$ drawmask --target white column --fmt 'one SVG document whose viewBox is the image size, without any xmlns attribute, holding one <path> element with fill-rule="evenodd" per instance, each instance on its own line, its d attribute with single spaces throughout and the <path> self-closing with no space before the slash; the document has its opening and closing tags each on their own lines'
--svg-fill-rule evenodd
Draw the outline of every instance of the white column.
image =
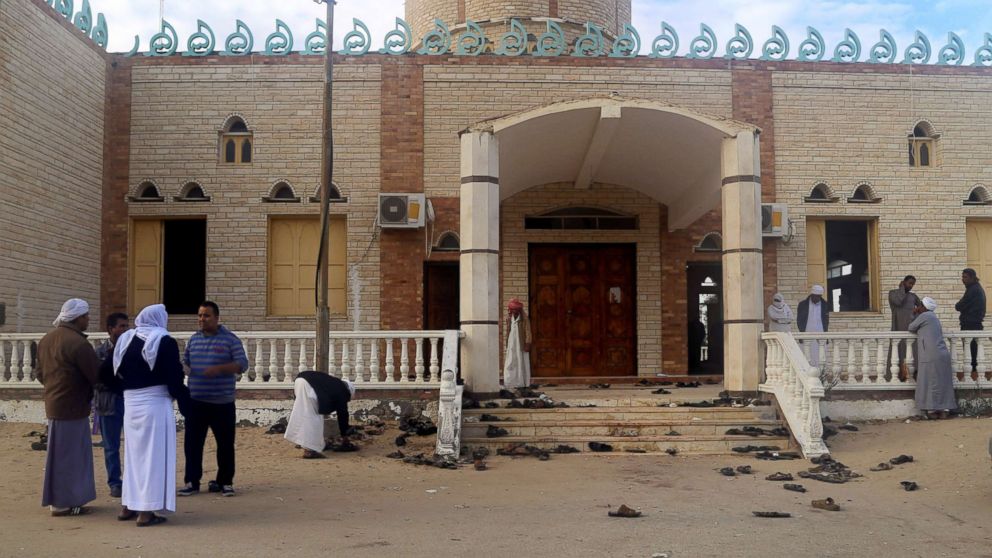
<svg viewBox="0 0 992 558">
<path fill-rule="evenodd" d="M 760 207 L 761 201 L 759 147 L 757 132 L 746 131 L 723 141 L 722 156 L 722 196 L 724 324 L 724 381 L 726 389 L 732 392 L 757 391 L 762 363 L 760 337 L 763 327 L 763 269 Z"/>
<path fill-rule="evenodd" d="M 499 360 L 500 350 L 499 327 L 499 168 L 497 139 L 491 131 L 466 131 L 461 136 L 460 244 L 460 312 L 461 328 L 467 336 L 461 343 L 461 371 L 467 390 L 478 394 L 495 393 L 499 391 Z"/>
</svg>

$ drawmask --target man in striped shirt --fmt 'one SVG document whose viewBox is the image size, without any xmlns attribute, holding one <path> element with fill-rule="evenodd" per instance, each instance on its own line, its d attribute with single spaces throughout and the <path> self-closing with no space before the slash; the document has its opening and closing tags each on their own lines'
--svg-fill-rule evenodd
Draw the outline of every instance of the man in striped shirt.
<svg viewBox="0 0 992 558">
<path fill-rule="evenodd" d="M 192 399 L 191 416 L 187 417 L 184 451 L 186 460 L 185 487 L 178 491 L 179 496 L 190 496 L 199 492 L 202 473 L 203 450 L 208 429 L 212 431 L 216 440 L 218 469 L 216 479 L 208 483 L 208 492 L 218 492 L 225 496 L 234 496 L 233 479 L 235 471 L 235 426 L 236 422 L 235 395 L 236 376 L 248 370 L 248 360 L 242 343 L 238 337 L 219 323 L 219 307 L 213 301 L 204 301 L 198 309 L 199 331 L 194 334 L 186 345 L 183 362 L 189 368 L 188 385 Z"/>
</svg>

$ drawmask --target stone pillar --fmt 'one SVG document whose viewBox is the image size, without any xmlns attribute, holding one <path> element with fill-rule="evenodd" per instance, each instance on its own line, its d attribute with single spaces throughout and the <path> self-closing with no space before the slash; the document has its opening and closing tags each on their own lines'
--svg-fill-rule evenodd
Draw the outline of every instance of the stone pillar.
<svg viewBox="0 0 992 558">
<path fill-rule="evenodd" d="M 461 136 L 460 244 L 460 309 L 461 329 L 467 334 L 461 344 L 461 372 L 467 390 L 475 394 L 496 394 L 499 389 L 499 365 L 500 347 L 499 324 L 499 176 L 498 143 L 492 131 L 464 131 Z"/>
<path fill-rule="evenodd" d="M 759 383 L 762 366 L 761 334 L 763 329 L 761 205 L 760 166 L 757 132 L 747 131 L 723 140 L 722 157 L 723 291 L 724 297 L 724 387 L 731 392 L 755 392 Z"/>
</svg>

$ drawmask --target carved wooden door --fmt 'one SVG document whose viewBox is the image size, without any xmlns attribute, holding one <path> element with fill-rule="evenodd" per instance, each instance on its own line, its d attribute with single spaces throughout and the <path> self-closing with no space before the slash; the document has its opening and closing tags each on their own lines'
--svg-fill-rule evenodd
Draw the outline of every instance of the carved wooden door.
<svg viewBox="0 0 992 558">
<path fill-rule="evenodd" d="M 635 249 L 628 245 L 532 245 L 530 251 L 530 303 L 533 344 L 531 355 L 533 377 L 582 377 L 634 375 L 636 371 L 635 268 Z"/>
</svg>

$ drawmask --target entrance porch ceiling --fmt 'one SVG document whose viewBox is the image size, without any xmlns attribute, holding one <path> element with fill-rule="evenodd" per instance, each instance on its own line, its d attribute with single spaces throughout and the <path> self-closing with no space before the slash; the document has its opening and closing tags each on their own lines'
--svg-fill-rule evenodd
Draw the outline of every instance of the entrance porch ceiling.
<svg viewBox="0 0 992 558">
<path fill-rule="evenodd" d="M 722 141 L 744 130 L 755 130 L 753 126 L 729 120 L 707 116 L 659 103 L 643 101 L 627 101 L 611 98 L 561 103 L 492 121 L 492 129 L 499 141 L 500 200 L 504 200 L 529 188 L 551 183 L 573 183 L 578 188 L 587 188 L 591 182 L 621 185 L 637 190 L 669 207 L 669 229 L 683 228 L 720 204 Z"/>
</svg>

